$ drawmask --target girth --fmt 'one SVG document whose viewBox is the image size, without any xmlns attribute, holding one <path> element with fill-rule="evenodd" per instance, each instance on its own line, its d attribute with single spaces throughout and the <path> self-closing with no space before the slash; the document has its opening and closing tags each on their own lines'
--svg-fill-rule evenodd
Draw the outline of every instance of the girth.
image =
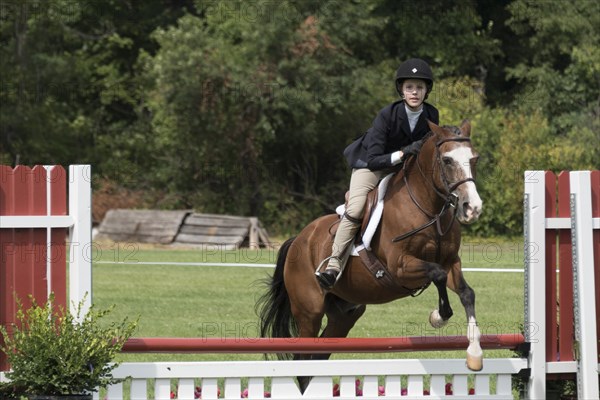
<svg viewBox="0 0 600 400">
<path fill-rule="evenodd" d="M 358 253 L 363 264 L 378 283 L 384 288 L 390 289 L 396 292 L 404 292 L 413 297 L 420 295 L 431 283 L 431 281 L 419 288 L 411 289 L 399 284 L 394 278 L 387 268 L 376 256 L 373 252 L 363 247 Z"/>
</svg>

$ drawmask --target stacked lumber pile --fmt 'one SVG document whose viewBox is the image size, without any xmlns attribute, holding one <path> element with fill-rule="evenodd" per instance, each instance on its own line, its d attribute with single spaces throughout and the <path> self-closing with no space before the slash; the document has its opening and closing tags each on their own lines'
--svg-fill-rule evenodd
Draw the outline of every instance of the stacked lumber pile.
<svg viewBox="0 0 600 400">
<path fill-rule="evenodd" d="M 124 241 L 135 242 L 193 246 L 216 246 L 220 249 L 227 250 L 243 247 L 255 248 L 264 247 L 272 247 L 267 233 L 256 217 L 248 217 L 195 213 L 188 210 L 176 211 L 113 209 L 108 211 L 98 229 L 96 240 L 106 239 L 120 242 Z"/>
</svg>

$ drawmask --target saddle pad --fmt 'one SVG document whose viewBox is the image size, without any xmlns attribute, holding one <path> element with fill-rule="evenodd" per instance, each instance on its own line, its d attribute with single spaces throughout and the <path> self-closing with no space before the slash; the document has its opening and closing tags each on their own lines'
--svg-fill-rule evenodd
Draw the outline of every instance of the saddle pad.
<svg viewBox="0 0 600 400">
<path fill-rule="evenodd" d="M 379 184 L 377 203 L 371 215 L 371 217 L 362 238 L 362 244 L 366 249 L 370 250 L 370 244 L 376 230 L 380 222 L 384 205 L 384 199 L 389 181 L 394 174 L 395 173 L 391 173 L 382 178 Z M 344 214 L 345 210 L 345 205 L 343 204 L 336 208 L 336 212 L 341 218 Z M 353 256 L 358 256 L 358 252 L 353 244 L 351 255 Z"/>
</svg>

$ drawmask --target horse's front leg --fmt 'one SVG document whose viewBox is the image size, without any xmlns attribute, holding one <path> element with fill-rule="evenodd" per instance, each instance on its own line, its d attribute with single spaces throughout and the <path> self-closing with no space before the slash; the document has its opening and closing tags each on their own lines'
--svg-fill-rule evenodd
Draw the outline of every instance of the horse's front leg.
<svg viewBox="0 0 600 400">
<path fill-rule="evenodd" d="M 430 315 L 429 320 L 430 324 L 435 328 L 438 329 L 446 325 L 449 319 L 453 315 L 453 311 L 450 305 L 447 289 L 447 273 L 439 264 L 426 262 L 424 265 L 428 277 L 435 285 L 438 291 L 438 309 L 433 310 Z"/>
<path fill-rule="evenodd" d="M 457 293 L 466 311 L 467 323 L 467 336 L 469 341 L 469 345 L 467 349 L 467 364 L 468 368 L 474 371 L 480 371 L 483 366 L 483 352 L 480 343 L 481 334 L 477 322 L 475 315 L 475 293 L 465 280 L 461 270 L 461 264 L 459 260 L 451 269 L 448 281 L 448 287 L 452 290 Z"/>
</svg>

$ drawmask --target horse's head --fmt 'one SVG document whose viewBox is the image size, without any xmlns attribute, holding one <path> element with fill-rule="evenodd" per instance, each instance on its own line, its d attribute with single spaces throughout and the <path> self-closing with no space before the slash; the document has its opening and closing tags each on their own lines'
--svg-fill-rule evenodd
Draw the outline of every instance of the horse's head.
<svg viewBox="0 0 600 400">
<path fill-rule="evenodd" d="M 477 191 L 475 183 L 475 166 L 479 156 L 472 147 L 470 139 L 471 126 L 469 120 L 464 120 L 460 127 L 450 126 L 441 127 L 429 121 L 429 126 L 433 134 L 433 140 L 435 147 L 434 171 L 440 171 L 434 174 L 434 183 L 438 191 L 445 196 L 456 196 L 457 218 L 462 224 L 469 224 L 475 222 L 480 216 L 482 209 L 482 201 Z"/>
</svg>

